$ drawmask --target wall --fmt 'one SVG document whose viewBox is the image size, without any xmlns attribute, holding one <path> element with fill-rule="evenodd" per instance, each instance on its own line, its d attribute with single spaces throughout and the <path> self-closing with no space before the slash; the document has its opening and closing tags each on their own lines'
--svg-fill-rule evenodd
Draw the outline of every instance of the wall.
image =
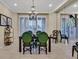
<svg viewBox="0 0 79 59">
<path fill-rule="evenodd" d="M 49 20 L 48 31 L 50 35 L 54 29 L 56 29 L 60 30 L 61 22 L 60 18 L 60 14 L 73 14 L 78 13 L 78 7 L 73 7 L 74 4 L 78 4 L 78 1 L 72 3 L 68 6 L 67 6 L 62 10 L 57 13 L 52 12 L 52 13 L 49 14 Z"/>
<path fill-rule="evenodd" d="M 49 13 L 49 16 L 47 21 L 48 23 L 47 23 L 47 32 L 50 35 L 54 29 L 55 30 L 55 29 L 60 29 L 60 24 L 61 24 L 60 15 L 61 13 L 77 13 L 78 12 L 77 8 L 75 9 L 72 8 L 74 3 L 77 3 L 77 2 L 75 2 L 64 8 L 64 9 L 57 13 L 51 12 L 51 13 Z M 17 39 L 18 40 L 18 37 L 19 36 L 18 33 L 19 33 L 18 31 L 19 31 L 19 21 L 18 21 L 18 15 L 15 13 L 9 10 L 7 7 L 0 3 L 0 13 L 10 17 L 13 19 L 12 21 L 13 21 L 13 28 L 14 28 L 14 39 Z M 15 40 L 16 41 L 16 40 Z M 17 41 L 18 42 L 18 41 Z M 16 43 L 16 42 L 15 43 Z"/>
<path fill-rule="evenodd" d="M 0 14 L 3 14 L 7 16 L 12 18 L 12 25 L 14 29 L 14 39 L 19 39 L 18 38 L 17 33 L 18 33 L 17 30 L 18 32 L 17 28 L 18 30 L 17 25 L 17 21 L 18 23 L 17 18 L 17 14 L 11 11 L 5 6 L 1 3 L 0 4 Z M 2 34 L 1 37 L 3 38 L 0 38 L 0 40 L 4 39 L 3 36 L 5 35 Z M 1 30 L 3 28 L 1 26 L 0 29 Z M 3 32 L 1 31 L 0 32 L 0 34 Z M 13 40 L 15 41 L 17 40 Z"/>
<path fill-rule="evenodd" d="M 47 13 L 39 13 L 38 16 L 45 16 L 46 17 L 46 21 L 45 26 L 46 24 L 45 31 L 46 32 L 48 32 L 48 28 L 49 20 L 49 14 Z M 20 22 L 19 19 L 20 16 L 29 16 L 29 13 L 19 13 L 18 16 L 18 22 Z M 18 28 L 19 32 L 20 32 L 19 28 L 20 30 L 20 25 L 18 23 L 18 26 L 19 30 Z"/>
<path fill-rule="evenodd" d="M 60 29 L 61 20 L 60 19 L 60 14 L 78 14 L 78 5 L 78 1 L 74 1 L 76 2 L 72 2 L 71 4 L 60 11 L 59 10 L 58 17 L 58 22 L 59 28 L 57 29 Z M 75 7 L 74 8 L 75 3 L 77 6 Z"/>
<path fill-rule="evenodd" d="M 0 47 L 1 49 L 4 45 L 4 27 L 1 27 L 0 25 Z"/>
<path fill-rule="evenodd" d="M 61 13 L 72 13 L 70 14 L 74 13 L 72 14 L 77 13 L 78 13 L 78 1 L 74 1 L 76 2 L 73 2 L 68 6 L 64 8 L 64 9 L 59 12 Z M 76 6 L 75 7 L 75 5 L 76 5 Z"/>
<path fill-rule="evenodd" d="M 51 34 L 54 29 L 56 29 L 56 24 L 57 26 L 56 21 L 56 13 L 50 13 L 49 16 L 48 25 L 48 29 L 47 27 L 48 31 L 47 31 L 49 35 Z"/>
</svg>

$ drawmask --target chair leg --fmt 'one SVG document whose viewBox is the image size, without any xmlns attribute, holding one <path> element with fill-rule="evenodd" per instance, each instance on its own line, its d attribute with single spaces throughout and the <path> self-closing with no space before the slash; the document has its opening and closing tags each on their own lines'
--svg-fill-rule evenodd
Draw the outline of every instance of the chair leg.
<svg viewBox="0 0 79 59">
<path fill-rule="evenodd" d="M 47 53 L 47 46 L 46 44 L 45 49 L 46 55 Z"/>
<path fill-rule="evenodd" d="M 78 59 L 78 52 L 77 54 L 77 59 Z"/>
<path fill-rule="evenodd" d="M 67 38 L 67 42 L 69 45 L 69 40 Z"/>
<path fill-rule="evenodd" d="M 32 48 L 30 44 L 30 54 L 32 54 Z"/>
<path fill-rule="evenodd" d="M 57 40 L 55 38 L 55 43 L 57 43 Z"/>
<path fill-rule="evenodd" d="M 59 42 L 58 41 L 57 37 L 55 40 L 55 43 Z"/>
<path fill-rule="evenodd" d="M 23 43 L 23 55 L 25 52 L 25 45 Z"/>
<path fill-rule="evenodd" d="M 61 44 L 62 42 L 62 37 L 60 40 Z"/>
<path fill-rule="evenodd" d="M 39 55 L 40 53 L 40 44 L 39 46 Z"/>
</svg>

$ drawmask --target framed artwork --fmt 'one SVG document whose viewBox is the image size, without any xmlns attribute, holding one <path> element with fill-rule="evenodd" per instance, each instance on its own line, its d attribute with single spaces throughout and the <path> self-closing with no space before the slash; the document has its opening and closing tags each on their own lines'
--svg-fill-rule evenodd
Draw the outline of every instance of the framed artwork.
<svg viewBox="0 0 79 59">
<path fill-rule="evenodd" d="M 6 25 L 12 26 L 12 18 L 6 16 L 2 14 L 0 14 L 0 26 L 8 26 Z"/>
<path fill-rule="evenodd" d="M 0 22 L 2 26 L 8 25 L 7 24 L 7 17 L 3 15 L 1 15 L 1 19 Z"/>
<path fill-rule="evenodd" d="M 10 18 L 8 17 L 7 25 L 12 26 L 12 18 Z"/>
</svg>

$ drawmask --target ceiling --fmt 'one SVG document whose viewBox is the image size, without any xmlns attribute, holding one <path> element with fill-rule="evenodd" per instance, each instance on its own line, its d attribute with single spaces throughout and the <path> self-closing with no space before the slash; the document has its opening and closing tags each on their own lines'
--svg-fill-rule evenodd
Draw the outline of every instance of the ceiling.
<svg viewBox="0 0 79 59">
<path fill-rule="evenodd" d="M 0 0 L 0 2 L 1 2 L 14 12 L 19 13 L 27 13 L 31 11 L 32 1 L 33 0 Z M 50 11 L 54 10 L 65 1 L 67 0 L 34 0 L 34 4 L 36 7 L 36 12 L 44 13 L 48 13 Z M 49 7 L 49 4 L 52 4 L 52 7 Z M 18 6 L 14 6 L 15 2 L 17 5 Z"/>
</svg>

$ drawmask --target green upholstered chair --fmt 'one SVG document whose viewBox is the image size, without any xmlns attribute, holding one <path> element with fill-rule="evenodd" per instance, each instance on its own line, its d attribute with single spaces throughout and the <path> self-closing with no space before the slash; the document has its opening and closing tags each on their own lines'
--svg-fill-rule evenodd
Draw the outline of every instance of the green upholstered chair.
<svg viewBox="0 0 79 59">
<path fill-rule="evenodd" d="M 41 31 L 37 31 L 36 33 L 37 37 L 40 32 L 41 34 Z"/>
<path fill-rule="evenodd" d="M 37 37 L 38 37 L 39 43 L 39 55 L 40 53 L 40 47 L 44 47 L 45 49 L 46 55 L 47 53 L 47 44 L 48 38 L 48 34 L 44 32 L 40 32 L 42 33 L 39 33 Z"/>
<path fill-rule="evenodd" d="M 23 42 L 23 54 L 24 54 L 26 50 L 25 51 L 25 47 L 30 47 L 30 48 L 29 51 L 30 49 L 30 54 L 32 54 L 32 50 L 31 52 L 32 48 L 31 49 L 32 41 L 32 37 L 31 33 L 27 32 L 24 32 L 22 36 Z"/>
<path fill-rule="evenodd" d="M 33 34 L 32 31 L 27 31 L 31 34 Z"/>
<path fill-rule="evenodd" d="M 34 41 L 34 37 L 33 39 L 34 35 L 32 31 L 28 31 L 32 36 L 32 41 Z"/>
<path fill-rule="evenodd" d="M 41 32 L 42 31 L 37 31 L 36 34 L 37 37 Z M 38 43 L 38 38 L 36 40 Z"/>
</svg>

